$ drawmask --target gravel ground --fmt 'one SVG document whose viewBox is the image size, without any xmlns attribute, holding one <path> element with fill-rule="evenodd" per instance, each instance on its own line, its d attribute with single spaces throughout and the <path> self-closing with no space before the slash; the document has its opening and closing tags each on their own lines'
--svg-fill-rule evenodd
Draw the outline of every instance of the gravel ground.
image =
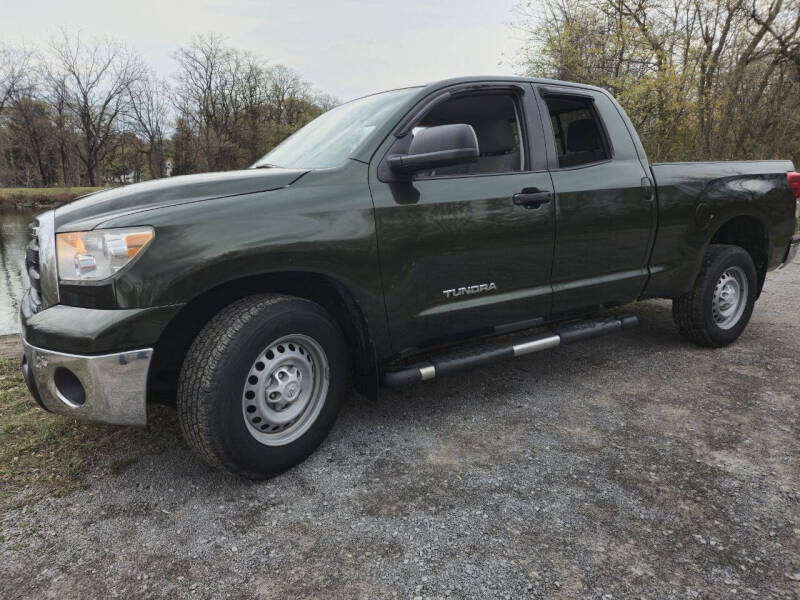
<svg viewBox="0 0 800 600">
<path fill-rule="evenodd" d="M 62 498 L 48 499 L 4 515 L 0 537 L 0 595 L 4 598 L 393 598 L 800 598 L 800 423 L 796 401 L 800 394 L 800 265 L 771 275 L 750 327 L 736 345 L 716 352 L 687 345 L 674 332 L 669 302 L 651 301 L 631 307 L 644 321 L 641 329 L 541 353 L 383 395 L 375 405 L 353 395 L 324 446 L 299 468 L 268 482 L 254 483 L 208 469 L 177 439 L 163 454 L 147 455 L 121 441 L 106 459 L 128 468 L 98 471 L 85 489 Z"/>
</svg>

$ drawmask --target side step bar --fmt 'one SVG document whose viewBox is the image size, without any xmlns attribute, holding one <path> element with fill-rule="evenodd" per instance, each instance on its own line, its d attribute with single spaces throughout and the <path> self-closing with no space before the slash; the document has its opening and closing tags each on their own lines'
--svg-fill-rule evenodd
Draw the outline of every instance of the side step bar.
<svg viewBox="0 0 800 600">
<path fill-rule="evenodd" d="M 515 357 L 602 335 L 636 327 L 640 324 L 636 315 L 621 315 L 614 317 L 571 324 L 553 330 L 515 343 L 496 343 L 443 354 L 426 361 L 383 372 L 383 384 L 389 387 L 395 387 L 432 379 L 436 377 L 497 360 Z"/>
</svg>

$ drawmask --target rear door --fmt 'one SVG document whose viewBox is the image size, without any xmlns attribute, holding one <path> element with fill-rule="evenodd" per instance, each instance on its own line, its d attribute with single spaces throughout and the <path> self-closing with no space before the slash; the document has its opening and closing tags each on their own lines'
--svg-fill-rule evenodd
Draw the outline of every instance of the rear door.
<svg viewBox="0 0 800 600">
<path fill-rule="evenodd" d="M 553 312 L 558 313 L 596 305 L 630 302 L 640 295 L 648 277 L 647 262 L 656 223 L 656 207 L 652 185 L 636 151 L 633 140 L 616 106 L 606 94 L 597 91 L 566 86 L 536 85 L 536 96 L 545 119 L 549 164 L 555 190 L 556 234 L 553 267 Z"/>
<path fill-rule="evenodd" d="M 529 85 L 484 85 L 478 89 L 461 86 L 424 100 L 399 139 L 392 136 L 377 153 L 370 170 L 370 187 L 373 195 L 386 308 L 395 351 L 406 353 L 428 345 L 495 331 L 498 326 L 521 324 L 548 314 L 551 302 L 550 274 L 554 236 L 554 213 L 551 199 L 552 183 L 546 165 L 541 119 Z M 417 174 L 413 181 L 391 181 L 384 159 L 423 127 L 463 122 L 474 126 L 481 153 L 477 163 Z"/>
</svg>

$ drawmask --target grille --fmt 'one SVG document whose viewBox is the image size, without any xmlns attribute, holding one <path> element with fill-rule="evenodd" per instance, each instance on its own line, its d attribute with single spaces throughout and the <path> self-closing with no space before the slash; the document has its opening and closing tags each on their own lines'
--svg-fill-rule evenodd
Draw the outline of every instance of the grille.
<svg viewBox="0 0 800 600">
<path fill-rule="evenodd" d="M 26 249 L 26 259 L 25 264 L 29 278 L 31 287 L 31 298 L 37 311 L 42 305 L 41 294 L 39 239 L 38 235 L 39 229 L 39 221 L 36 220 L 29 225 L 31 237 L 32 238 Z"/>
</svg>

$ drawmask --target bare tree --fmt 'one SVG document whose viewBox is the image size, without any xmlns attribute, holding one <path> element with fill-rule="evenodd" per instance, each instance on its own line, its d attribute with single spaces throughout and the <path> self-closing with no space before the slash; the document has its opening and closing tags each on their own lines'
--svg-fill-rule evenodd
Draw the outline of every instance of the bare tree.
<svg viewBox="0 0 800 600">
<path fill-rule="evenodd" d="M 232 63 L 235 59 L 233 51 L 225 46 L 221 37 L 213 34 L 194 36 L 189 46 L 179 49 L 175 56 L 179 69 L 177 74 L 174 95 L 174 104 L 180 116 L 195 132 L 203 146 L 205 170 L 217 170 L 228 168 L 223 158 L 229 132 L 227 126 L 231 120 L 231 115 L 225 113 L 230 108 L 231 80 Z"/>
<path fill-rule="evenodd" d="M 270 65 L 257 55 L 230 47 L 219 35 L 199 35 L 175 54 L 177 73 L 171 86 L 147 69 L 127 46 L 108 39 L 84 39 L 79 33 L 62 31 L 44 52 L 0 44 L 0 178 L 23 185 L 100 185 L 113 182 L 126 183 L 164 175 L 168 155 L 176 173 L 244 168 L 311 119 L 338 103 L 334 97 L 316 92 L 298 73 L 283 65 Z"/>
<path fill-rule="evenodd" d="M 37 184 L 41 186 L 51 185 L 55 180 L 55 175 L 51 160 L 53 148 L 52 124 L 49 117 L 47 104 L 30 94 L 22 93 L 15 93 L 8 105 L 8 130 L 15 145 L 26 161 L 36 168 Z"/>
<path fill-rule="evenodd" d="M 297 72 L 282 65 L 267 65 L 260 57 L 228 47 L 220 36 L 210 34 L 195 36 L 189 46 L 179 49 L 175 56 L 178 66 L 174 89 L 174 104 L 179 114 L 181 141 L 190 132 L 200 145 L 198 168 L 208 170 L 239 168 L 250 163 L 321 112 L 309 85 Z M 192 152 L 181 148 L 181 157 L 188 157 Z"/>
<path fill-rule="evenodd" d="M 800 44 L 800 0 L 543 0 L 538 9 L 528 3 L 519 5 L 520 31 L 529 40 L 519 62 L 526 74 L 577 80 L 608 88 L 621 99 L 642 136 L 649 154 L 657 160 L 756 158 L 790 157 L 800 159 Z"/>
<path fill-rule="evenodd" d="M 326 112 L 339 105 L 340 103 L 339 99 L 333 94 L 319 92 L 315 94 L 313 102 L 318 106 L 321 113 Z"/>
<path fill-rule="evenodd" d="M 62 73 L 55 73 L 46 69 L 43 79 L 43 92 L 49 104 L 53 121 L 58 149 L 58 157 L 60 169 L 60 184 L 65 185 L 78 185 L 80 181 L 75 164 L 74 149 L 77 145 L 72 124 L 72 118 L 68 108 L 68 91 L 66 83 L 66 75 Z"/>
<path fill-rule="evenodd" d="M 130 102 L 130 119 L 134 133 L 144 142 L 148 168 L 151 178 L 159 178 L 164 176 L 165 162 L 164 144 L 165 132 L 170 114 L 170 103 L 168 83 L 158 78 L 152 71 L 129 85 L 128 91 Z"/>
<path fill-rule="evenodd" d="M 52 63 L 48 69 L 49 79 L 62 85 L 67 108 L 74 115 L 81 137 L 77 148 L 79 157 L 85 168 L 90 186 L 98 185 L 98 168 L 109 151 L 115 124 L 128 104 L 127 92 L 134 83 L 142 77 L 143 68 L 139 59 L 128 48 L 113 40 L 109 39 L 85 42 L 79 33 L 71 35 L 64 31 L 51 43 Z"/>
<path fill-rule="evenodd" d="M 0 43 L 0 113 L 2 113 L 5 106 L 15 92 L 19 90 L 23 83 L 32 57 L 32 51 L 26 48 L 19 48 L 8 45 L 4 43 Z"/>
</svg>

